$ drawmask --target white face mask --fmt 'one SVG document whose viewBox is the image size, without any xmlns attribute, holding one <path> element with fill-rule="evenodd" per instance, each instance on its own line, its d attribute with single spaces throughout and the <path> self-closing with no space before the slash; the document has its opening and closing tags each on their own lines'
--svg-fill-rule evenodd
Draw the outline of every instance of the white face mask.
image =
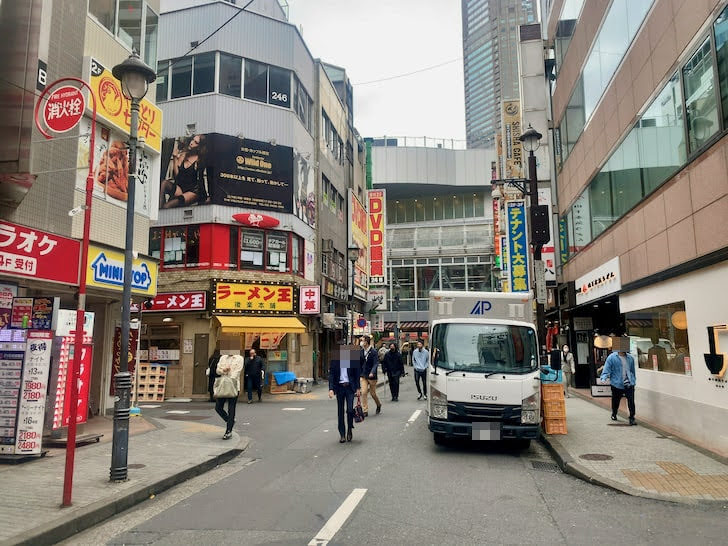
<svg viewBox="0 0 728 546">
<path fill-rule="evenodd" d="M 364 348 L 365 344 L 365 342 L 364 341 L 360 341 L 359 343 L 360 347 Z"/>
</svg>

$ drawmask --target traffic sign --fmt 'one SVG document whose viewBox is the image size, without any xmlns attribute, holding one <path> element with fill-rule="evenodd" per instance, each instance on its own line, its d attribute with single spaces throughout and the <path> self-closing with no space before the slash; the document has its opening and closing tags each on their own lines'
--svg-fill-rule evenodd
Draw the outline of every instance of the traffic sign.
<svg viewBox="0 0 728 546">
<path fill-rule="evenodd" d="M 49 96 L 43 109 L 43 120 L 48 128 L 57 133 L 63 133 L 72 129 L 78 124 L 82 117 L 85 110 L 85 99 L 79 88 L 70 85 L 66 85 L 58 88 Z"/>
</svg>

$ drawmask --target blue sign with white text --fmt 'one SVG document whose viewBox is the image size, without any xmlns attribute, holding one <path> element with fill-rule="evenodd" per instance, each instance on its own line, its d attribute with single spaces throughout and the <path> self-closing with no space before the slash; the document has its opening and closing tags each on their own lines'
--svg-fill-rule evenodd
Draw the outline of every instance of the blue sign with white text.
<svg viewBox="0 0 728 546">
<path fill-rule="evenodd" d="M 529 269 L 528 264 L 529 248 L 527 236 L 526 205 L 524 200 L 512 200 L 506 202 L 506 210 L 508 245 L 508 267 L 510 283 L 510 291 L 515 292 L 530 291 Z"/>
</svg>

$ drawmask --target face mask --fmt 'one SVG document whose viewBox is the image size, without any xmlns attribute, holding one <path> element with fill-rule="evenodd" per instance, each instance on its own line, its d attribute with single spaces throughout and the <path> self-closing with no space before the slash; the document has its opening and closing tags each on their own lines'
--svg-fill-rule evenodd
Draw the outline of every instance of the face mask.
<svg viewBox="0 0 728 546">
<path fill-rule="evenodd" d="M 363 348 L 365 345 L 364 341 L 360 341 L 359 345 Z"/>
<path fill-rule="evenodd" d="M 566 349 L 563 349 L 564 354 L 568 354 L 569 353 L 569 349 L 568 348 L 564 348 Z"/>
</svg>

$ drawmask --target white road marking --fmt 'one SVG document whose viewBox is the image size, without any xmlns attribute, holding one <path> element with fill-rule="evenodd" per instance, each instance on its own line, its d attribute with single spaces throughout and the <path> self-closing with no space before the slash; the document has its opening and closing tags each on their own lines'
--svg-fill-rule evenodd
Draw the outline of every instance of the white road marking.
<svg viewBox="0 0 728 546">
<path fill-rule="evenodd" d="M 356 488 L 350 494 L 312 540 L 308 544 L 308 546 L 325 546 L 335 535 L 340 529 L 356 508 L 366 493 L 368 489 Z"/>
<path fill-rule="evenodd" d="M 191 412 L 187 410 L 186 410 L 172 410 L 165 412 L 168 414 L 187 414 Z"/>
<path fill-rule="evenodd" d="M 418 418 L 422 411 L 423 410 L 419 409 L 415 411 L 414 412 L 410 418 L 409 417 L 408 423 L 412 423 Z"/>
<path fill-rule="evenodd" d="M 297 407 L 292 407 L 288 408 L 282 408 L 282 411 L 303 411 L 307 408 Z"/>
<path fill-rule="evenodd" d="M 157 408 L 161 407 L 161 405 L 140 405 L 137 407 L 141 408 L 150 409 Z"/>
</svg>

